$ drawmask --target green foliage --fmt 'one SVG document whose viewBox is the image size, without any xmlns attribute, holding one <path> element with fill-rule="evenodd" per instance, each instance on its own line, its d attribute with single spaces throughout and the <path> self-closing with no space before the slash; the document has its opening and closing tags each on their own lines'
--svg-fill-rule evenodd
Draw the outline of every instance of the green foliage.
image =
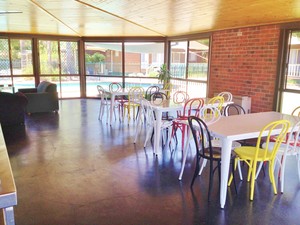
<svg viewBox="0 0 300 225">
<path fill-rule="evenodd" d="M 170 83 L 171 75 L 170 71 L 167 69 L 167 65 L 165 64 L 163 64 L 160 68 L 160 70 L 158 72 L 158 78 L 161 83 Z"/>
<path fill-rule="evenodd" d="M 102 54 L 98 52 L 97 52 L 92 55 L 86 53 L 85 56 L 85 58 L 86 62 L 91 63 L 104 62 L 105 60 L 105 56 Z"/>
</svg>

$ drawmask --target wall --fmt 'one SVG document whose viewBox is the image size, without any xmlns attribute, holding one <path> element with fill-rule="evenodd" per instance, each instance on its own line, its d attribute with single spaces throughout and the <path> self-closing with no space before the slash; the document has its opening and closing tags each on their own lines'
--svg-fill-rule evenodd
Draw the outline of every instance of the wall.
<svg viewBox="0 0 300 225">
<path fill-rule="evenodd" d="M 252 99 L 252 104 L 251 106 L 252 112 L 260 112 L 273 110 L 273 104 L 277 71 L 277 64 L 280 30 L 279 25 L 267 25 L 269 26 L 252 27 L 240 29 L 236 29 L 214 32 L 212 36 L 212 42 L 210 72 L 209 95 L 210 97 L 219 92 L 224 91 L 230 91 L 233 95 L 250 96 Z"/>
</svg>

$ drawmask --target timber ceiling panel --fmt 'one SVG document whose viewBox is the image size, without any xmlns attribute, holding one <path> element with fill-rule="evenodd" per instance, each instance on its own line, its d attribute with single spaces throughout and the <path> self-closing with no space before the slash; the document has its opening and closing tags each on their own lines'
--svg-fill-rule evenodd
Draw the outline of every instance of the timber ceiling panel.
<svg viewBox="0 0 300 225">
<path fill-rule="evenodd" d="M 300 21 L 300 0 L 200 0 L 182 0 L 178 1 L 172 0 L 82 0 L 0 0 L 0 32 L 44 34 L 80 36 L 160 36 L 171 36 L 184 35 L 224 29 L 285 22 Z M 21 13 L 3 13 L 3 11 L 21 11 Z"/>
</svg>

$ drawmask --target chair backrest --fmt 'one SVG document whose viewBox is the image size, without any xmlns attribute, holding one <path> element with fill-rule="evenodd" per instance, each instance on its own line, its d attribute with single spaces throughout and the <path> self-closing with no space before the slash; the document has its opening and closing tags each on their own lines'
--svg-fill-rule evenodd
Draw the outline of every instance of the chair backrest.
<svg viewBox="0 0 300 225">
<path fill-rule="evenodd" d="M 285 154 L 292 155 L 298 155 L 300 158 L 300 135 L 300 121 L 293 126 L 293 127 L 288 135 L 287 134 L 288 138 L 286 144 Z"/>
<path fill-rule="evenodd" d="M 199 112 L 201 108 L 204 104 L 204 100 L 201 98 L 193 98 L 188 100 L 187 100 L 184 105 L 183 111 L 178 111 L 178 117 L 187 117 L 192 115 L 197 116 L 199 116 Z"/>
<path fill-rule="evenodd" d="M 189 98 L 189 94 L 188 96 L 187 92 L 183 91 L 176 91 L 173 95 L 173 102 L 176 103 L 185 103 Z"/>
<path fill-rule="evenodd" d="M 145 93 L 145 99 L 149 100 L 151 99 L 151 95 L 156 92 L 159 92 L 160 88 L 157 86 L 153 85 L 153 86 L 148 87 Z"/>
<path fill-rule="evenodd" d="M 139 103 L 144 96 L 144 91 L 142 87 L 131 87 L 128 94 L 128 99 L 129 103 L 133 102 L 135 103 Z"/>
<path fill-rule="evenodd" d="M 197 155 L 207 159 L 213 159 L 214 153 L 213 155 L 213 150 L 211 140 L 211 135 L 206 124 L 203 120 L 198 117 L 192 116 L 188 117 L 188 122 L 193 135 L 193 137 L 195 144 L 197 152 Z"/>
<path fill-rule="evenodd" d="M 286 120 L 277 120 L 279 121 L 274 121 L 268 124 L 261 130 L 257 140 L 256 149 L 255 159 L 254 160 L 258 158 L 259 156 L 262 160 L 259 161 L 265 161 L 266 157 L 267 159 L 267 155 L 271 159 L 275 157 L 278 150 L 282 142 L 285 138 L 287 133 L 290 126 L 290 122 Z M 276 140 L 274 141 L 272 132 L 275 130 L 280 133 L 276 136 Z M 263 151 L 260 150 L 261 142 L 261 141 L 265 141 L 264 146 L 265 144 L 265 147 Z M 263 137 L 266 136 L 265 138 Z"/>
<path fill-rule="evenodd" d="M 221 113 L 222 111 L 222 110 L 224 103 L 224 97 L 222 96 L 216 96 L 212 98 L 208 101 L 207 105 L 208 104 L 212 105 L 218 108 Z"/>
<path fill-rule="evenodd" d="M 296 107 L 292 112 L 291 115 L 296 116 L 300 116 L 300 106 Z"/>
<path fill-rule="evenodd" d="M 167 95 L 165 93 L 161 92 L 154 92 L 156 93 L 152 93 L 150 96 L 150 101 L 156 101 L 158 100 L 163 101 L 168 99 Z"/>
<path fill-rule="evenodd" d="M 226 105 L 223 111 L 224 116 L 236 115 L 245 114 L 246 114 L 246 113 L 243 107 L 237 104 L 234 103 Z"/>
<path fill-rule="evenodd" d="M 142 98 L 140 102 L 141 107 L 141 111 L 142 115 L 144 115 L 144 117 L 142 116 L 140 117 L 143 118 L 145 118 L 147 124 L 153 125 L 153 124 L 155 120 L 154 112 L 153 111 L 152 107 L 150 103 L 147 99 L 143 98 Z"/>
<path fill-rule="evenodd" d="M 224 97 L 224 101 L 227 102 L 231 102 L 233 98 L 232 94 L 229 92 L 225 92 L 227 91 L 223 92 L 222 92 L 217 95 L 220 96 Z"/>
<path fill-rule="evenodd" d="M 214 106 L 210 105 L 204 105 L 200 110 L 199 114 L 199 118 L 200 118 L 207 124 L 205 125 L 209 125 L 216 122 L 221 118 L 221 114 L 218 108 Z"/>
<path fill-rule="evenodd" d="M 101 85 L 97 85 L 97 88 L 100 99 L 101 97 L 101 102 L 106 101 L 107 101 L 107 95 L 104 89 Z"/>
<path fill-rule="evenodd" d="M 122 90 L 122 85 L 120 83 L 116 82 L 113 82 L 109 84 L 109 90 L 112 92 L 118 92 Z"/>
<path fill-rule="evenodd" d="M 42 83 L 41 81 L 37 87 L 37 91 L 38 93 L 49 92 L 57 92 L 57 85 L 53 83 L 46 81 L 42 81 Z"/>
</svg>

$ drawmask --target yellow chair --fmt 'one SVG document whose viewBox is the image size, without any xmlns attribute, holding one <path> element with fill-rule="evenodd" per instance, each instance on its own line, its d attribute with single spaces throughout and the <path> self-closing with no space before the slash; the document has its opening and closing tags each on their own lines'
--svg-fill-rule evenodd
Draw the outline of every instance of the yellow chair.
<svg viewBox="0 0 300 225">
<path fill-rule="evenodd" d="M 250 193 L 250 200 L 253 200 L 256 175 L 257 163 L 267 161 L 269 162 L 269 174 L 270 180 L 273 186 L 274 194 L 277 194 L 277 190 L 274 177 L 274 165 L 276 157 L 276 154 L 282 142 L 285 138 L 288 130 L 290 126 L 290 122 L 286 120 L 279 120 L 270 123 L 265 126 L 260 132 L 257 142 L 256 146 L 244 146 L 237 148 L 234 150 L 237 155 L 235 159 L 235 168 L 236 168 L 238 160 L 246 162 L 249 167 L 247 181 L 249 182 L 251 176 Z M 275 129 L 279 131 L 279 133 L 275 142 L 273 142 L 272 147 L 270 146 L 272 134 Z M 265 141 L 265 148 L 261 148 L 261 141 Z M 228 185 L 230 185 L 232 179 L 231 175 Z M 264 139 L 263 136 L 268 136 Z"/>
<path fill-rule="evenodd" d="M 218 109 L 222 114 L 222 111 L 224 103 L 224 97 L 222 96 L 216 96 L 212 98 L 208 101 L 208 103 L 206 104 L 211 105 L 218 108 Z"/>
<path fill-rule="evenodd" d="M 126 111 L 127 108 L 128 121 L 130 121 L 131 116 L 131 107 L 133 111 L 133 117 L 135 121 L 136 116 L 135 115 L 136 107 L 137 109 L 140 105 L 140 102 L 141 100 L 144 96 L 144 92 L 143 88 L 139 87 L 131 87 L 128 94 L 128 102 L 125 102 L 124 105 L 124 115 Z"/>
</svg>

